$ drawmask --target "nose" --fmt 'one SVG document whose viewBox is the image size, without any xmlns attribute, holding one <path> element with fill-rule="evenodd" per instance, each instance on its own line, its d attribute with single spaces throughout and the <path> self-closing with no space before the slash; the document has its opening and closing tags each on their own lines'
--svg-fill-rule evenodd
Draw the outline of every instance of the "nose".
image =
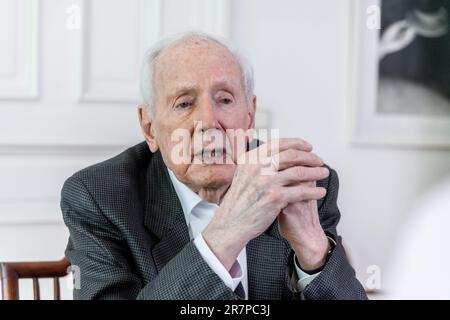
<svg viewBox="0 0 450 320">
<path fill-rule="evenodd" d="M 215 107 L 214 102 L 210 99 L 208 99 L 204 98 L 200 103 L 200 104 L 197 109 L 199 114 L 197 115 L 196 120 L 197 121 L 201 121 L 201 126 L 203 131 L 205 131 L 209 129 L 219 129 L 220 125 L 218 119 L 217 109 Z"/>
</svg>

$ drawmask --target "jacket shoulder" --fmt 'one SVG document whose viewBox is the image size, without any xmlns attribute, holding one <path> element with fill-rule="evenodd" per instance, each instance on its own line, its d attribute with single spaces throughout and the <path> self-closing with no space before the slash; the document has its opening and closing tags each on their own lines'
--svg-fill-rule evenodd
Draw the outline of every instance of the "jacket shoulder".
<svg viewBox="0 0 450 320">
<path fill-rule="evenodd" d="M 124 178 L 124 176 L 131 174 L 136 171 L 145 170 L 152 155 L 146 142 L 141 143 L 129 148 L 117 155 L 111 158 L 96 164 L 87 167 L 73 174 L 71 178 L 79 179 L 88 184 L 91 180 L 100 179 L 96 181 L 106 182 L 106 181 L 115 177 L 119 177 Z"/>
<path fill-rule="evenodd" d="M 92 165 L 77 172 L 65 181 L 61 194 L 61 200 L 75 199 L 79 198 L 83 194 L 84 199 L 88 194 L 99 204 L 104 203 L 106 207 L 110 207 L 110 202 L 116 199 L 122 199 L 130 195 L 139 196 L 136 193 L 142 192 L 141 187 L 146 179 L 146 175 L 149 162 L 153 155 L 145 141 L 128 149 L 108 160 Z"/>
</svg>

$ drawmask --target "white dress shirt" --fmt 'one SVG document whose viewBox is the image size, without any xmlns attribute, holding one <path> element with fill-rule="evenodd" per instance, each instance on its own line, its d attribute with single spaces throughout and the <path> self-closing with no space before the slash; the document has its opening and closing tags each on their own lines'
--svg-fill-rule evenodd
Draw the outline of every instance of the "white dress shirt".
<svg viewBox="0 0 450 320">
<path fill-rule="evenodd" d="M 208 246 L 202 236 L 202 232 L 210 222 L 219 206 L 202 200 L 200 196 L 178 180 L 172 171 L 168 169 L 171 180 L 181 204 L 189 231 L 190 239 L 193 240 L 202 257 L 209 266 L 221 279 L 227 287 L 234 291 L 241 281 L 245 294 L 245 299 L 248 299 L 248 287 L 247 264 L 246 248 L 244 247 L 238 256 L 236 261 L 228 272 Z M 296 291 L 303 291 L 309 283 L 315 279 L 321 272 L 311 275 L 306 273 L 300 269 L 294 259 L 294 264 L 298 279 Z"/>
</svg>

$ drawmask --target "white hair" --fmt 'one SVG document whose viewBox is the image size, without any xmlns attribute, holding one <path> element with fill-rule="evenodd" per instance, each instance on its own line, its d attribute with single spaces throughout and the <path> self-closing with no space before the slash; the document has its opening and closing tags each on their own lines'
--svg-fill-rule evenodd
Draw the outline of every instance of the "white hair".
<svg viewBox="0 0 450 320">
<path fill-rule="evenodd" d="M 246 58 L 241 55 L 228 44 L 226 40 L 203 33 L 199 32 L 188 32 L 160 40 L 146 52 L 141 71 L 140 86 L 143 103 L 147 108 L 150 116 L 152 116 L 155 108 L 154 73 L 155 65 L 155 61 L 162 52 L 179 44 L 192 40 L 204 40 L 216 42 L 225 48 L 231 53 L 238 63 L 241 70 L 243 88 L 250 108 L 254 93 L 254 75 L 252 66 Z"/>
</svg>

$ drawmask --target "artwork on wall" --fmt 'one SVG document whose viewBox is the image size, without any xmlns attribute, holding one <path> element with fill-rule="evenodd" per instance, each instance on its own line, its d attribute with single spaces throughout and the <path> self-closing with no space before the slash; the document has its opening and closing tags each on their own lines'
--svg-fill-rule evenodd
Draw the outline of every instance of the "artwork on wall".
<svg viewBox="0 0 450 320">
<path fill-rule="evenodd" d="M 353 15 L 355 20 L 351 51 L 353 57 L 350 62 L 352 67 L 350 93 L 353 117 L 352 124 L 352 142 L 364 143 L 442 147 L 450 147 L 450 0 L 366 0 L 353 2 Z M 378 19 L 379 23 L 375 28 L 370 19 Z"/>
</svg>

